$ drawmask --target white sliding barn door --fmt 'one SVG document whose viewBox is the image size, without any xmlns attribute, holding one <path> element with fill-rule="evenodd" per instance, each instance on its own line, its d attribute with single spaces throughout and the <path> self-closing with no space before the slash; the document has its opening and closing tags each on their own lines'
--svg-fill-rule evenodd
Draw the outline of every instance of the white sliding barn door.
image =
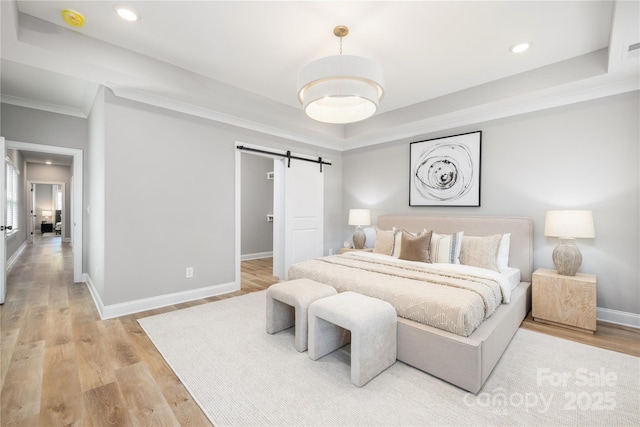
<svg viewBox="0 0 640 427">
<path fill-rule="evenodd" d="M 292 160 L 288 168 L 285 160 L 275 160 L 274 177 L 274 274 L 282 280 L 287 280 L 289 267 L 294 263 L 323 255 L 323 211 L 324 173 L 320 173 L 320 165 L 316 163 Z"/>
</svg>

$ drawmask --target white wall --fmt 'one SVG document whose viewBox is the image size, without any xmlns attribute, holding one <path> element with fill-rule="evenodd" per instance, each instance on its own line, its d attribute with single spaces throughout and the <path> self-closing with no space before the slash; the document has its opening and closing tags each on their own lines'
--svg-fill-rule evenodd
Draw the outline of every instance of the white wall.
<svg viewBox="0 0 640 427">
<path fill-rule="evenodd" d="M 532 217 L 534 224 L 534 268 L 554 268 L 550 257 L 558 239 L 543 237 L 545 210 L 562 208 L 593 209 L 596 232 L 596 239 L 580 239 L 578 243 L 584 256 L 581 272 L 598 274 L 598 307 L 640 314 L 640 213 L 639 92 L 625 94 L 490 122 L 469 128 L 456 129 L 343 153 L 343 200 L 342 223 L 346 224 L 349 207 L 370 207 L 374 218 L 381 214 L 440 215 L 495 215 Z M 465 208 L 408 207 L 409 168 L 409 142 L 456 134 L 476 130 L 482 130 L 482 150 L 481 207 Z M 353 230 L 343 225 L 343 239 L 349 240 Z"/>
<path fill-rule="evenodd" d="M 84 246 L 88 248 L 88 255 L 85 259 L 85 266 L 84 270 L 100 298 L 104 301 L 105 295 L 105 171 L 105 110 L 105 90 L 101 87 L 97 94 L 89 117 L 88 142 L 88 149 L 85 155 L 85 192 L 89 195 L 85 198 L 83 209 L 84 219 L 84 232 L 87 241 Z"/>
</svg>

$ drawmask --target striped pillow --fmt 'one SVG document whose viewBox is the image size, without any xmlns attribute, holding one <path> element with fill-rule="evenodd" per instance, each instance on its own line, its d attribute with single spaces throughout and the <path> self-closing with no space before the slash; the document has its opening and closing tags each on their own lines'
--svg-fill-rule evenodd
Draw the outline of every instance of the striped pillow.
<svg viewBox="0 0 640 427">
<path fill-rule="evenodd" d="M 439 263 L 460 264 L 460 257 L 462 237 L 464 232 L 462 231 L 449 235 L 433 233 L 431 239 L 430 250 L 431 263 Z"/>
</svg>

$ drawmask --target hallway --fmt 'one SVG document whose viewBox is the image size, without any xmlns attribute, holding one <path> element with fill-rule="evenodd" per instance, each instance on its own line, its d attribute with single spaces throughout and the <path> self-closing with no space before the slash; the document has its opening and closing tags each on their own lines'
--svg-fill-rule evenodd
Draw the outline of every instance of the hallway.
<svg viewBox="0 0 640 427">
<path fill-rule="evenodd" d="M 118 425 L 123 426 L 143 425 L 206 426 L 211 424 L 140 327 L 136 319 L 265 289 L 276 280 L 271 274 L 272 259 L 247 261 L 242 263 L 242 290 L 233 293 L 207 298 L 113 319 L 101 320 L 86 284 L 73 282 L 73 255 L 70 245 L 54 234 L 37 234 L 32 245 L 28 244 L 8 275 L 6 303 L 1 305 L 0 418 L 2 425 L 47 426 L 75 425 L 90 426 Z"/>
<path fill-rule="evenodd" d="M 8 290 L 6 303 L 0 308 L 2 318 L 1 383 L 1 424 L 35 426 L 58 425 L 210 425 L 207 419 L 140 328 L 133 315 L 101 321 L 86 284 L 73 284 L 73 255 L 69 244 L 60 242 L 62 238 L 37 235 L 33 245 L 28 245 L 12 269 L 7 280 Z M 165 311 L 176 309 L 168 306 Z"/>
</svg>

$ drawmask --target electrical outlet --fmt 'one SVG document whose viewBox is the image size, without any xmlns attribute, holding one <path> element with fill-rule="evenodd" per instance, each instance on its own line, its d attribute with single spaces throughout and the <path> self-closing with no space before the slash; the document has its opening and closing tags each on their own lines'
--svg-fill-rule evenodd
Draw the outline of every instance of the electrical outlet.
<svg viewBox="0 0 640 427">
<path fill-rule="evenodd" d="M 186 278 L 192 278 L 194 273 L 193 271 L 193 267 L 187 267 L 186 270 Z"/>
</svg>

